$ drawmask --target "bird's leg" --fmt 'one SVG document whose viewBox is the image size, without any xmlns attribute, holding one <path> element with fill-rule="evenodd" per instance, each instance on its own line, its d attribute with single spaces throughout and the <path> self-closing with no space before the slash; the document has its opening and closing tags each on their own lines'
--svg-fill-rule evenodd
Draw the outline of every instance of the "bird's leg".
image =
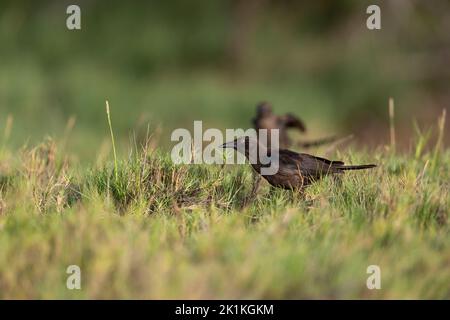
<svg viewBox="0 0 450 320">
<path fill-rule="evenodd" d="M 342 181 L 342 176 L 339 174 L 335 174 L 337 175 L 332 175 L 330 176 L 332 181 L 333 181 L 334 184 L 338 187 L 342 187 L 343 179 Z"/>
<path fill-rule="evenodd" d="M 251 194 L 251 198 L 257 197 L 256 196 L 257 192 L 258 193 L 260 185 L 261 180 L 261 176 L 257 173 L 253 172 L 253 182 Z"/>
<path fill-rule="evenodd" d="M 297 195 L 302 199 L 300 200 L 304 200 L 306 199 L 305 194 L 305 188 L 303 187 L 300 188 L 295 191 L 297 191 L 296 194 Z"/>
<path fill-rule="evenodd" d="M 246 207 L 249 203 L 250 201 L 255 199 L 259 189 L 261 180 L 261 176 L 257 173 L 253 171 L 252 172 L 252 177 L 253 175 L 252 184 L 252 188 L 250 193 L 244 200 L 244 202 L 242 207 Z"/>
</svg>

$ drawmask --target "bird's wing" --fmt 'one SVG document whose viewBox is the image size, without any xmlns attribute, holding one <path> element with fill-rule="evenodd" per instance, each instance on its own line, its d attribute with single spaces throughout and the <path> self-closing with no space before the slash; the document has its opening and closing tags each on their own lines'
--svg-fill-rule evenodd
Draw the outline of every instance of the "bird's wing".
<svg viewBox="0 0 450 320">
<path fill-rule="evenodd" d="M 298 153 L 290 150 L 284 149 L 286 150 L 280 150 L 280 153 L 282 153 L 286 155 L 290 158 L 294 159 L 297 161 L 311 161 L 320 162 L 329 165 L 334 165 L 339 166 L 344 165 L 344 162 L 340 161 L 330 160 L 320 157 L 311 155 L 304 153 Z"/>
<path fill-rule="evenodd" d="M 297 117 L 289 113 L 281 117 L 282 120 L 287 128 L 296 128 L 302 132 L 306 132 L 306 127 L 303 121 Z"/>
<path fill-rule="evenodd" d="M 311 155 L 307 154 L 300 154 L 303 156 L 307 158 L 312 158 L 317 161 L 322 162 L 328 165 L 341 166 L 345 164 L 343 161 L 329 160 L 324 158 Z"/>
<path fill-rule="evenodd" d="M 290 168 L 301 172 L 301 174 L 316 177 L 328 173 L 335 172 L 339 171 L 340 166 L 344 165 L 344 162 L 340 161 L 332 161 L 324 158 L 318 157 L 303 153 L 300 154 L 289 150 L 280 150 L 280 166 L 285 166 Z"/>
</svg>

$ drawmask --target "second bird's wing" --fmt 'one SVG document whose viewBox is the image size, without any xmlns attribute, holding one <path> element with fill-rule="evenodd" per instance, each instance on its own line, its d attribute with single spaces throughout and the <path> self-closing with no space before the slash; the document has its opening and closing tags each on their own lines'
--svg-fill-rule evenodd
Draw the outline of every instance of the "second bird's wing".
<svg viewBox="0 0 450 320">
<path fill-rule="evenodd" d="M 306 127 L 303 121 L 297 117 L 289 113 L 281 117 L 282 120 L 287 128 L 296 128 L 302 132 L 306 132 Z"/>
</svg>

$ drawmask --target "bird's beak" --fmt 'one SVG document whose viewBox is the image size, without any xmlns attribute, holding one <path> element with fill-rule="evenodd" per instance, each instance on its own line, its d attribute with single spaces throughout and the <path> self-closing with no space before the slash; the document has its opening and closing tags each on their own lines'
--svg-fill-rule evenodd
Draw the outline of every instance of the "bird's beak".
<svg viewBox="0 0 450 320">
<path fill-rule="evenodd" d="M 234 148 L 235 146 L 235 141 L 231 141 L 226 143 L 225 143 L 220 146 L 220 147 L 225 149 L 226 148 Z"/>
</svg>

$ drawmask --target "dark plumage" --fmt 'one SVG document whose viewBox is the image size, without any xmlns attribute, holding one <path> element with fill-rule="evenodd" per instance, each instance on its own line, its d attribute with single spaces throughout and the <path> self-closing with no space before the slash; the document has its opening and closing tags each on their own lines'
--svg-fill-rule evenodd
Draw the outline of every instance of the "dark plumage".
<svg viewBox="0 0 450 320">
<path fill-rule="evenodd" d="M 261 174 L 261 169 L 270 165 L 263 165 L 258 161 L 250 161 L 253 169 L 265 179 L 273 186 L 288 189 L 301 189 L 306 186 L 328 174 L 339 174 L 349 170 L 359 170 L 373 168 L 377 166 L 373 164 L 365 165 L 346 165 L 341 161 L 333 161 L 319 157 L 303 153 L 298 153 L 285 149 L 279 149 L 279 159 L 271 158 L 271 161 L 279 161 L 278 172 L 272 175 L 267 175 Z M 263 145 L 259 143 L 256 139 L 245 136 L 224 144 L 222 148 L 232 148 L 245 154 L 248 160 L 252 152 L 260 152 L 267 154 L 267 148 Z"/>
<path fill-rule="evenodd" d="M 306 127 L 303 121 L 297 117 L 289 113 L 279 116 L 273 113 L 271 105 L 267 102 L 262 102 L 257 105 L 256 112 L 256 116 L 253 120 L 254 127 L 257 131 L 260 129 L 268 129 L 268 140 L 267 145 L 270 149 L 271 142 L 270 141 L 270 131 L 273 129 L 279 129 L 279 147 L 283 149 L 291 146 L 292 144 L 291 140 L 288 135 L 288 129 L 295 129 L 303 133 L 306 133 Z M 311 147 L 335 141 L 337 137 L 330 137 L 324 139 L 313 141 L 299 143 L 299 147 Z"/>
</svg>

